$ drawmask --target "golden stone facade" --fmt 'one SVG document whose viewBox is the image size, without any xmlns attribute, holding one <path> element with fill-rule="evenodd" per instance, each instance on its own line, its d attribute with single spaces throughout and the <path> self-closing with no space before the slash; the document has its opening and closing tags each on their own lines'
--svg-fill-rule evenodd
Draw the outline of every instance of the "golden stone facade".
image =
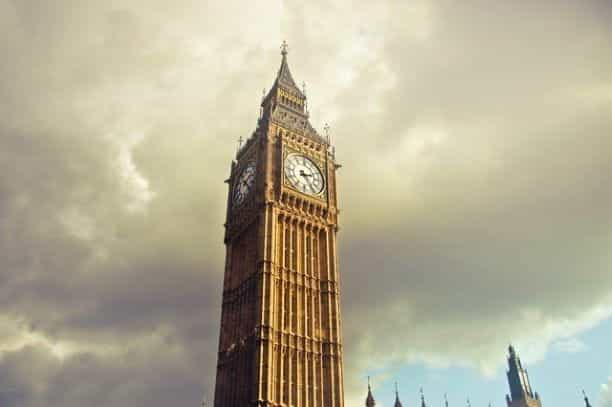
<svg viewBox="0 0 612 407">
<path fill-rule="evenodd" d="M 220 336 L 214 406 L 219 407 L 258 406 L 339 407 L 344 406 L 343 371 L 338 263 L 336 237 L 338 229 L 336 178 L 337 164 L 328 139 L 319 135 L 309 122 L 305 94 L 295 84 L 288 67 L 286 47 L 283 47 L 281 66 L 273 86 L 261 102 L 261 113 L 256 130 L 239 150 L 231 166 L 225 233 L 226 254 Z"/>
</svg>

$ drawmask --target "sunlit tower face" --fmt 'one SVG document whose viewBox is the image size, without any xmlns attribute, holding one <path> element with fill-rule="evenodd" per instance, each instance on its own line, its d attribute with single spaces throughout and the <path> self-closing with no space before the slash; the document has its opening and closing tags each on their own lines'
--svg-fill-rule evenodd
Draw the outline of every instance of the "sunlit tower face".
<svg viewBox="0 0 612 407">
<path fill-rule="evenodd" d="M 325 190 L 325 182 L 324 177 L 321 171 L 315 163 L 304 155 L 296 154 L 291 154 L 286 159 L 284 169 L 285 175 L 292 186 L 301 192 L 311 195 L 319 195 Z"/>
<path fill-rule="evenodd" d="M 340 294 L 336 236 L 338 228 L 335 157 L 327 137 L 323 137 L 310 125 L 304 93 L 295 85 L 287 63 L 287 48 L 283 47 L 281 65 L 274 84 L 261 103 L 261 114 L 255 132 L 241 145 L 231 167 L 225 228 L 226 259 L 223 288 L 223 297 L 214 407 L 268 407 L 289 406 L 298 407 L 322 406 L 344 407 L 343 372 L 343 354 L 340 309 Z"/>
</svg>

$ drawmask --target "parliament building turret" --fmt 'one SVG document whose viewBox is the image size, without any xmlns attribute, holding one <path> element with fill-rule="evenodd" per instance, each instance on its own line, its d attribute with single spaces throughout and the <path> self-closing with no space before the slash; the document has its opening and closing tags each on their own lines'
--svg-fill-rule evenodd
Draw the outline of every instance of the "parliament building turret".
<svg viewBox="0 0 612 407">
<path fill-rule="evenodd" d="M 517 355 L 512 344 L 509 348 L 507 376 L 510 390 L 510 394 L 506 396 L 507 406 L 510 407 L 541 407 L 541 402 L 538 393 L 533 391 L 530 382 L 527 370 L 523 368 L 520 359 Z"/>
<path fill-rule="evenodd" d="M 509 354 L 507 358 L 508 364 L 507 376 L 510 390 L 510 394 L 506 395 L 506 399 L 507 407 L 542 407 L 542 405 L 539 394 L 533 391 L 527 371 L 523 366 L 513 346 L 508 346 Z M 368 391 L 365 403 L 365 407 L 374 407 L 376 404 L 371 388 L 370 382 L 368 377 Z M 399 399 L 399 394 L 396 383 L 395 392 L 395 400 L 394 407 L 403 407 Z M 426 407 L 424 395 L 421 388 L 421 407 Z M 592 407 L 585 393 L 584 398 L 586 407 Z M 445 393 L 444 397 L 445 407 L 449 406 Z M 467 402 L 468 407 L 472 407 L 469 398 Z"/>
</svg>

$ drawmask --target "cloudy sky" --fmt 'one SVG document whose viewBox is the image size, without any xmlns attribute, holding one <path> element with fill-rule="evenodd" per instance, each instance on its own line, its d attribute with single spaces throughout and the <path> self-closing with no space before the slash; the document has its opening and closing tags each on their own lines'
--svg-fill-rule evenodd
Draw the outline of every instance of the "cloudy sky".
<svg viewBox="0 0 612 407">
<path fill-rule="evenodd" d="M 537 2 L 424 0 L 388 1 L 197 1 L 193 0 L 71 1 L 0 0 L 0 406 L 76 407 L 197 406 L 205 396 L 212 402 L 219 322 L 224 250 L 222 242 L 227 175 L 238 137 L 250 135 L 255 126 L 262 89 L 271 85 L 280 61 L 279 43 L 288 40 L 290 65 L 296 81 L 306 81 L 312 122 L 319 130 L 328 121 L 342 167 L 339 180 L 342 215 L 340 241 L 346 369 L 347 405 L 362 405 L 367 375 L 373 375 L 374 391 L 382 405 L 390 405 L 393 381 L 398 379 L 405 403 L 414 406 L 422 385 L 432 405 L 440 405 L 445 391 L 453 405 L 503 405 L 506 386 L 503 367 L 507 343 L 514 342 L 546 405 L 580 406 L 580 389 L 585 388 L 598 407 L 612 406 L 612 251 L 612 189 L 612 7 L 608 1 L 541 1 Z"/>
</svg>

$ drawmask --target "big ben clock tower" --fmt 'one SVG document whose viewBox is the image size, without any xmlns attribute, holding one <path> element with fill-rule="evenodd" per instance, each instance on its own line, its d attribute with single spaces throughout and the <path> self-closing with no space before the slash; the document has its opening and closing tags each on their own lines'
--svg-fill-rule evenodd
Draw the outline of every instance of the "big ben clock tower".
<svg viewBox="0 0 612 407">
<path fill-rule="evenodd" d="M 255 131 L 238 152 L 231 166 L 225 231 L 226 259 L 214 407 L 275 406 L 318 407 L 343 407 L 343 359 L 336 236 L 338 225 L 335 158 L 327 138 L 321 137 L 309 122 L 305 95 L 295 84 L 287 64 L 287 46 L 283 43 L 281 64 L 274 84 L 261 103 L 261 114 Z"/>
</svg>

